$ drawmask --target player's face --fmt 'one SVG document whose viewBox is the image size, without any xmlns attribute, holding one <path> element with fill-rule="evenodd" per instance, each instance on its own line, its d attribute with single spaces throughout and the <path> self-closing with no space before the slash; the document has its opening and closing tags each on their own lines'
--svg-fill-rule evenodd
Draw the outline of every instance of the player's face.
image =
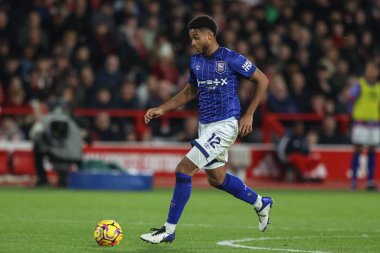
<svg viewBox="0 0 380 253">
<path fill-rule="evenodd" d="M 210 31 L 206 30 L 195 29 L 191 29 L 190 28 L 189 33 L 191 40 L 191 44 L 194 49 L 196 53 L 204 53 L 209 47 L 211 43 L 212 35 L 212 34 Z"/>
<path fill-rule="evenodd" d="M 379 75 L 379 71 L 376 65 L 371 63 L 370 63 L 366 65 L 365 73 L 366 79 L 371 82 L 376 82 Z"/>
</svg>

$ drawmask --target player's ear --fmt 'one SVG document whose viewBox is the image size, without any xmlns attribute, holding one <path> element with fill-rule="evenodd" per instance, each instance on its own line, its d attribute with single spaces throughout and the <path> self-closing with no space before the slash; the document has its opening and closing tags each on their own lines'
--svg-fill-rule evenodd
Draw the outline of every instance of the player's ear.
<svg viewBox="0 0 380 253">
<path fill-rule="evenodd" d="M 208 38 L 211 40 L 214 36 L 214 35 L 210 30 L 208 33 Z"/>
</svg>

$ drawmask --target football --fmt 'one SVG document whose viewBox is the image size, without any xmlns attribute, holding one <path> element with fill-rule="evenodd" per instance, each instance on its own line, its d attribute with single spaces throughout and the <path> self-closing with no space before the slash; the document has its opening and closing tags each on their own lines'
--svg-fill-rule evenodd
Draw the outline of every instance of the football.
<svg viewBox="0 0 380 253">
<path fill-rule="evenodd" d="M 96 225 L 94 233 L 94 237 L 99 246 L 114 246 L 118 245 L 121 241 L 123 236 L 121 227 L 116 221 L 112 220 L 102 220 Z"/>
</svg>

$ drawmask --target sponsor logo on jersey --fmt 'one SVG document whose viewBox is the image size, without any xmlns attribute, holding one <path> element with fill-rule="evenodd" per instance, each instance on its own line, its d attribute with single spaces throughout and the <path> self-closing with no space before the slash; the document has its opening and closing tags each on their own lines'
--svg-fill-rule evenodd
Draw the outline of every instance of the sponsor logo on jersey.
<svg viewBox="0 0 380 253">
<path fill-rule="evenodd" d="M 251 69 L 252 65 L 252 63 L 248 60 L 246 60 L 244 64 L 242 66 L 243 69 L 247 72 Z"/>
<path fill-rule="evenodd" d="M 216 78 L 213 80 L 202 80 L 197 79 L 198 87 L 202 86 L 203 84 L 208 89 L 214 89 L 219 86 L 227 85 L 227 78 L 222 78 L 220 79 Z"/>
</svg>

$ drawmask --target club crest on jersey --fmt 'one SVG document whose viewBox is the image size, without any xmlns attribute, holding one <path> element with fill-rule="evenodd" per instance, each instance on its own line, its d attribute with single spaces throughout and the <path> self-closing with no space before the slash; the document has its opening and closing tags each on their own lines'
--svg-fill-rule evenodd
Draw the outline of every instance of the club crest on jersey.
<svg viewBox="0 0 380 253">
<path fill-rule="evenodd" d="M 224 74 L 222 73 L 226 72 L 227 63 L 224 61 L 217 61 L 216 64 L 216 72 L 220 74 Z"/>
</svg>

